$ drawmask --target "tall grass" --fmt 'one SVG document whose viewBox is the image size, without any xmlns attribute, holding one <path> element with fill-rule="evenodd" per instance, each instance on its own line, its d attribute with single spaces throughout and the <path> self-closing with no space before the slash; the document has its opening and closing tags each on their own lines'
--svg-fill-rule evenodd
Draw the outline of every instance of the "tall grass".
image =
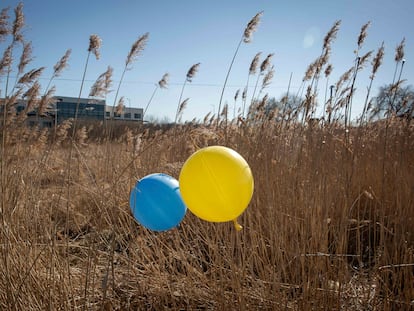
<svg viewBox="0 0 414 311">
<path fill-rule="evenodd" d="M 0 310 L 261 310 L 410 310 L 414 296 L 413 272 L 414 266 L 413 198 L 414 134 L 412 123 L 391 116 L 385 121 L 361 123 L 358 127 L 347 126 L 348 136 L 344 138 L 345 124 L 334 122 L 323 125 L 301 122 L 289 114 L 265 110 L 266 96 L 250 111 L 248 117 L 237 123 L 233 120 L 224 128 L 215 126 L 221 116 L 198 123 L 160 125 L 121 123 L 110 119 L 111 135 L 104 131 L 108 124 L 77 121 L 78 133 L 72 137 L 73 123 L 65 122 L 54 131 L 28 127 L 22 122 L 11 122 L 17 118 L 25 119 L 26 113 L 18 114 L 13 110 L 15 99 L 30 90 L 25 99 L 39 98 L 36 79 L 2 102 L 4 116 L 1 124 L 2 146 L 1 151 Z M 160 233 L 147 230 L 134 220 L 128 207 L 129 191 L 138 179 L 153 172 L 163 172 L 177 178 L 184 162 L 195 150 L 210 145 L 225 145 L 238 151 L 248 162 L 254 175 L 255 191 L 250 205 L 238 220 L 244 229 L 237 232 L 232 223 L 207 223 L 188 213 L 178 228 Z M 309 78 L 311 89 L 302 107 L 305 118 L 310 118 L 313 102 L 312 96 L 319 74 L 313 71 Z M 96 90 L 109 83 L 112 69 L 108 68 Z M 345 103 L 348 92 L 336 94 L 336 103 Z M 283 122 L 274 122 L 275 117 L 282 117 Z M 380 49 L 375 60 L 382 59 Z M 316 66 L 327 63 L 319 59 Z M 338 85 L 349 79 L 345 75 Z M 372 79 L 378 68 L 372 70 Z"/>
<path fill-rule="evenodd" d="M 262 15 L 263 15 L 263 11 L 261 11 L 256 14 L 249 22 L 246 26 L 240 39 L 237 45 L 236 49 L 234 53 L 228 69 L 226 73 L 226 75 L 222 89 L 219 101 L 217 113 L 218 117 L 217 118 L 217 127 L 219 124 L 220 117 L 221 111 L 221 107 L 224 95 L 225 90 L 231 71 L 239 50 L 243 42 L 244 43 L 250 43 L 252 40 L 253 33 L 256 31 L 261 19 Z"/>
<path fill-rule="evenodd" d="M 194 77 L 198 71 L 200 66 L 200 63 L 195 63 L 197 64 L 192 65 L 187 72 L 186 77 L 186 79 L 185 79 L 181 90 L 179 99 L 176 111 L 174 122 L 175 124 L 179 120 L 180 116 L 183 112 L 189 99 L 190 98 L 188 98 L 183 101 L 182 100 L 183 95 L 187 82 L 191 83 Z"/>
<path fill-rule="evenodd" d="M 187 308 L 228 309 L 308 309 L 315 305 L 330 309 L 365 310 L 369 308 L 390 309 L 392 305 L 408 308 L 413 292 L 411 275 L 413 259 L 412 210 L 412 173 L 407 168 L 413 165 L 413 131 L 398 124 L 391 125 L 387 132 L 393 138 L 387 146 L 385 173 L 381 162 L 384 126 L 379 123 L 351 133 L 351 139 L 359 144 L 347 147 L 340 128 L 304 129 L 304 136 L 298 137 L 292 129 L 284 129 L 268 123 L 262 131 L 246 125 L 242 136 L 238 129 L 228 128 L 228 145 L 241 153 L 251 166 L 255 179 L 255 192 L 251 205 L 238 220 L 245 229 L 237 233 L 230 223 L 214 224 L 201 221 L 188 212 L 180 228 L 163 233 L 150 232 L 136 223 L 129 212 L 128 193 L 136 179 L 153 172 L 164 172 L 177 178 L 183 162 L 195 150 L 204 146 L 224 143 L 219 131 L 202 125 L 167 129 L 150 127 L 131 129 L 111 142 L 113 149 L 95 142 L 91 133 L 84 147 L 74 149 L 76 154 L 73 158 L 71 180 L 66 179 L 66 147 L 54 148 L 46 163 L 42 159 L 49 147 L 38 134 L 16 146 L 14 157 L 8 158 L 7 213 L 2 230 L 2 275 L 1 280 L 2 310 L 16 305 L 16 309 L 77 308 L 99 309 L 105 300 L 107 308 L 135 309 Z M 180 148 L 169 153 L 173 139 Z M 71 183 L 71 197 L 67 197 L 64 189 Z M 109 172 L 102 170 L 109 158 L 111 162 Z M 345 169 L 351 171 L 351 176 L 344 174 Z M 138 143 L 131 137 L 141 137 Z M 300 151 L 301 161 L 295 161 Z M 351 162 L 348 153 L 355 155 Z M 69 247 L 68 252 L 64 251 L 67 242 Z M 383 173 L 386 178 L 382 186 Z"/>
</svg>

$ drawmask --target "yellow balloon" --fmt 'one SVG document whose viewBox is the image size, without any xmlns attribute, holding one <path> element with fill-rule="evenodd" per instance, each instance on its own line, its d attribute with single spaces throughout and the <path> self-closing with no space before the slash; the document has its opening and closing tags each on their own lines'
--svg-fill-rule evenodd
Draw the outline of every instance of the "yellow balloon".
<svg viewBox="0 0 414 311">
<path fill-rule="evenodd" d="M 184 202 L 190 211 L 198 217 L 204 220 L 214 222 L 222 222 L 234 220 L 236 225 L 235 220 L 247 207 L 252 197 L 254 188 L 254 183 L 252 173 L 248 164 L 242 156 L 232 149 L 222 146 L 211 146 L 199 150 L 190 156 L 184 164 L 181 170 L 179 178 L 180 193 Z"/>
</svg>

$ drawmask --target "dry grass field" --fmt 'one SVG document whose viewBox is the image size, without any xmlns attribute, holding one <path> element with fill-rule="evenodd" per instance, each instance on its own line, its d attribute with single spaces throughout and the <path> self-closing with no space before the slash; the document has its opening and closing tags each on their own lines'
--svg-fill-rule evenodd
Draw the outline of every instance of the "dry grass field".
<svg viewBox="0 0 414 311">
<path fill-rule="evenodd" d="M 414 158 L 413 127 L 401 121 L 390 123 L 387 133 L 388 141 L 384 151 L 385 125 L 379 123 L 351 130 L 349 144 L 345 142 L 342 129 L 335 126 L 314 128 L 265 122 L 262 127 L 243 125 L 226 129 L 190 124 L 167 128 L 143 127 L 119 129 L 119 134 L 110 141 L 97 141 L 97 137 L 83 137 L 82 141 L 49 141 L 46 132 L 22 128 L 13 130 L 19 139 L 3 150 L 0 300 L 2 310 L 78 310 L 161 310 L 165 309 L 206 310 L 298 310 L 317 309 L 340 310 L 389 310 L 408 309 L 414 297 L 413 271 L 414 253 L 413 211 Z M 149 231 L 135 222 L 128 207 L 129 192 L 138 178 L 154 172 L 162 172 L 178 178 L 182 164 L 194 151 L 208 145 L 226 145 L 236 150 L 248 161 L 255 178 L 255 192 L 249 207 L 239 220 L 244 229 L 238 233 L 231 223 L 210 223 L 199 220 L 188 211 L 179 228 L 160 233 Z"/>
<path fill-rule="evenodd" d="M 323 124 L 312 121 L 317 81 L 328 66 L 329 46 L 340 24 L 335 24 L 325 38 L 323 53 L 309 69 L 304 79 L 307 86 L 306 96 L 295 111 L 266 111 L 266 96 L 252 106 L 246 118 L 227 119 L 227 105 L 220 116 L 206 116 L 204 121 L 159 125 L 122 123 L 113 121 L 85 123 L 80 120 L 70 120 L 50 129 L 25 126 L 26 111 L 15 113 L 14 102 L 24 97 L 40 116 L 46 110 L 54 92 L 39 93 L 38 71 L 23 74 L 29 51 L 23 47 L 19 65 L 19 83 L 1 91 L 7 95 L 2 101 L 0 167 L 0 310 L 411 310 L 414 302 L 414 129 L 412 121 L 389 115 L 381 121 L 353 123 L 349 121 L 353 87 L 351 74 L 344 75 L 336 86 L 349 85 L 336 98 L 336 105 L 331 107 L 337 117 Z M 165 232 L 150 232 L 134 220 L 129 207 L 129 194 L 138 179 L 152 173 L 166 173 L 178 179 L 183 164 L 190 155 L 201 148 L 213 145 L 227 146 L 241 154 L 250 165 L 254 177 L 255 189 L 251 203 L 238 220 L 244 229 L 238 232 L 231 223 L 211 223 L 200 220 L 189 211 L 178 227 Z M 16 7 L 16 20 L 3 36 L 8 36 L 12 44 L 5 50 L 0 67 L 3 81 L 12 81 L 10 74 L 17 46 L 25 46 L 20 31 L 20 8 Z M 381 62 L 381 48 L 375 56 L 367 55 L 372 61 L 372 80 Z M 97 54 L 100 40 L 92 35 L 88 52 Z M 128 56 L 132 61 L 142 47 L 139 39 Z M 245 30 L 244 39 L 248 39 L 255 26 L 254 18 Z M 64 57 L 55 69 L 55 77 L 66 66 Z M 2 12 L 0 30 L 6 20 Z M 364 39 L 362 27 L 359 46 Z M 185 105 L 177 108 L 177 117 Z M 97 91 L 106 91 L 101 84 Z M 194 67 L 187 77 L 195 74 Z"/>
</svg>

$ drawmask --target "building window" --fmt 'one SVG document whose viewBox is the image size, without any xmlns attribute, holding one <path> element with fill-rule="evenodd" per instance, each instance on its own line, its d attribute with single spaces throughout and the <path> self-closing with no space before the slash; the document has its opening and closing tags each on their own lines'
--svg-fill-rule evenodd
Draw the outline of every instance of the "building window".
<svg viewBox="0 0 414 311">
<path fill-rule="evenodd" d="M 50 121 L 44 121 L 42 124 L 43 127 L 46 128 L 51 128 L 52 126 L 52 122 Z"/>
<path fill-rule="evenodd" d="M 106 117 L 110 117 L 110 112 L 108 111 L 106 111 Z"/>
<path fill-rule="evenodd" d="M 134 113 L 134 118 L 137 119 L 141 119 L 141 114 L 139 113 Z"/>
<path fill-rule="evenodd" d="M 121 116 L 121 114 L 116 112 L 114 112 L 114 117 L 120 118 Z"/>
<path fill-rule="evenodd" d="M 125 113 L 124 116 L 124 118 L 129 119 L 131 118 L 131 113 Z"/>
</svg>

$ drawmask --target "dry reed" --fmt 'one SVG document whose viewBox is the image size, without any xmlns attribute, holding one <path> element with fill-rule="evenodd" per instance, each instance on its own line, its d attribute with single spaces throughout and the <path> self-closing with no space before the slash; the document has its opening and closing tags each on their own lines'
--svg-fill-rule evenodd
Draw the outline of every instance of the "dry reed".
<svg viewBox="0 0 414 311">
<path fill-rule="evenodd" d="M 30 128 L 12 120 L 16 116 L 8 112 L 22 95 L 30 107 L 46 106 L 54 90 L 40 97 L 40 85 L 37 77 L 24 89 L 16 89 L 2 105 L 5 112 L 1 127 L 0 286 L 0 309 L 9 310 L 172 310 L 410 310 L 414 301 L 413 269 L 414 265 L 413 204 L 414 126 L 391 117 L 384 122 L 370 122 L 361 127 L 349 127 L 349 140 L 343 138 L 344 125 L 336 123 L 307 126 L 283 114 L 283 122 L 276 122 L 264 112 L 269 98 L 264 97 L 253 106 L 251 117 L 222 127 L 214 126 L 216 119 L 207 115 L 204 122 L 166 125 L 113 123 L 112 137 L 104 137 L 106 124 L 80 122 L 74 136 L 73 119 L 58 125 L 55 139 L 50 139 L 53 133 L 46 129 Z M 249 163 L 255 179 L 255 192 L 249 206 L 239 220 L 245 229 L 238 233 L 231 223 L 208 223 L 196 217 L 189 211 L 180 226 L 167 232 L 151 232 L 136 222 L 129 210 L 128 193 L 138 178 L 154 172 L 163 172 L 177 178 L 184 162 L 194 151 L 209 145 L 225 145 L 238 151 Z M 354 66 L 337 81 L 336 105 L 340 105 L 349 90 L 346 85 L 352 77 Z M 112 71 L 109 66 L 91 93 L 97 96 L 106 94 Z M 372 60 L 371 81 L 383 59 L 383 45 Z M 12 54 L 7 47 L 1 73 L 9 76 Z M 337 22 L 325 38 L 323 59 L 337 31 Z M 315 81 L 326 61 L 319 59 L 310 76 Z M 309 101 L 315 95 L 312 84 L 307 86 Z M 185 81 L 193 79 L 196 70 L 189 70 Z M 227 121 L 228 106 L 219 111 Z M 127 59 L 136 57 L 136 50 L 132 49 Z M 179 112 L 188 101 L 180 99 Z M 96 42 L 89 52 L 98 53 Z"/>
</svg>

